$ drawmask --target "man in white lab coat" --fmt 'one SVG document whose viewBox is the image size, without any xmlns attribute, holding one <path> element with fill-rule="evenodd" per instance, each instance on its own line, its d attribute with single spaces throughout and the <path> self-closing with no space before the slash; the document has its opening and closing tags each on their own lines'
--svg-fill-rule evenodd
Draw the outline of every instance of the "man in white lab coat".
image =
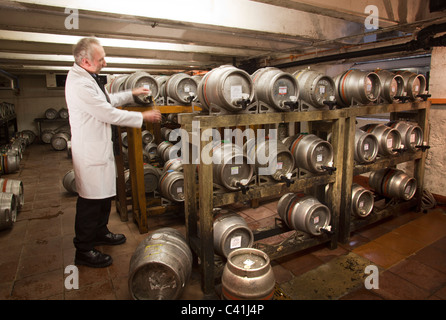
<svg viewBox="0 0 446 320">
<path fill-rule="evenodd" d="M 93 267 L 106 267 L 112 263 L 112 258 L 93 247 L 99 245 L 116 245 L 126 242 L 125 235 L 111 233 L 107 227 L 113 197 L 116 195 L 116 171 L 113 151 L 112 132 L 111 125 L 140 128 L 144 121 L 157 122 L 161 120 L 161 115 L 159 111 L 132 112 L 115 108 L 133 102 L 133 96 L 147 94 L 149 90 L 144 88 L 136 88 L 132 90 L 113 94 L 108 94 L 97 76 L 101 69 L 106 66 L 104 50 L 96 38 L 82 38 L 73 49 L 75 63 L 68 73 L 65 88 L 65 94 L 71 129 L 71 143 L 73 164 L 77 191 L 79 195 L 76 206 L 75 235 L 73 241 L 76 248 L 75 264 Z"/>
</svg>

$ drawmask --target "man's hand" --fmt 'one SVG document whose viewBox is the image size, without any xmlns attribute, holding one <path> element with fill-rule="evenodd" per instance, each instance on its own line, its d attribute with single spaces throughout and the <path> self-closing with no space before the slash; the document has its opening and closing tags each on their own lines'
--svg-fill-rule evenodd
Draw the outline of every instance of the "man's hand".
<svg viewBox="0 0 446 320">
<path fill-rule="evenodd" d="M 144 122 L 150 122 L 154 123 L 162 121 L 161 120 L 161 114 L 159 110 L 149 110 L 151 111 L 146 111 L 142 112 Z"/>
<path fill-rule="evenodd" d="M 132 94 L 133 96 L 144 95 L 151 95 L 152 93 L 150 89 L 143 87 L 137 87 L 139 88 L 135 88 L 132 90 Z"/>
</svg>

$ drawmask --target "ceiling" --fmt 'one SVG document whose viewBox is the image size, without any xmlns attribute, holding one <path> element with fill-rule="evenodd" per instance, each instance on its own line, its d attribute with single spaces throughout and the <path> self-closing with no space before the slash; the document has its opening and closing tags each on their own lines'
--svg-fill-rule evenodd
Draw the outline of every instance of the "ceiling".
<svg viewBox="0 0 446 320">
<path fill-rule="evenodd" d="M 144 1 L 134 0 L 119 1 L 101 0 L 48 0 L 10 1 L 0 0 L 0 71 L 13 75 L 36 73 L 66 73 L 73 62 L 72 47 L 81 37 L 96 36 L 105 48 L 107 65 L 103 73 L 130 73 L 142 69 L 152 74 L 170 74 L 178 72 L 198 73 L 225 64 L 233 64 L 241 67 L 280 66 L 287 63 L 317 57 L 404 43 L 411 41 L 420 29 L 432 24 L 446 22 L 445 11 L 430 12 L 429 2 L 424 0 L 338 0 L 334 1 L 312 0 L 303 1 L 291 0 L 148 0 Z M 365 9 L 372 1 L 378 12 L 377 19 L 371 19 L 374 13 Z M 379 25 L 378 30 L 366 29 L 366 25 L 375 25 Z M 403 52 L 398 55 L 411 54 L 415 52 Z"/>
</svg>

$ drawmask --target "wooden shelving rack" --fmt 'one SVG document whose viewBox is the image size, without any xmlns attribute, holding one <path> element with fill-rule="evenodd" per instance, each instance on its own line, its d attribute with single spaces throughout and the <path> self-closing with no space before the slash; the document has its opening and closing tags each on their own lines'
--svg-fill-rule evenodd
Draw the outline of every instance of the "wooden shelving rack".
<svg viewBox="0 0 446 320">
<path fill-rule="evenodd" d="M 344 159 L 344 172 L 342 175 L 343 182 L 341 211 L 339 231 L 339 240 L 342 244 L 348 242 L 351 232 L 376 222 L 382 219 L 400 214 L 408 211 L 412 208 L 420 209 L 424 186 L 423 187 L 426 152 L 419 150 L 415 152 L 407 151 L 399 155 L 379 158 L 373 163 L 364 165 L 357 165 L 354 161 L 354 142 L 356 123 L 357 117 L 381 114 L 390 113 L 390 120 L 411 119 L 418 123 L 423 131 L 424 141 L 428 142 L 429 134 L 428 121 L 431 102 L 427 101 L 419 101 L 415 102 L 373 105 L 353 107 L 346 109 L 348 116 L 346 120 L 345 145 L 347 146 Z M 364 218 L 351 217 L 351 189 L 354 177 L 361 174 L 389 167 L 393 167 L 397 165 L 409 161 L 414 161 L 414 169 L 413 176 L 417 182 L 417 190 L 415 196 L 409 201 L 400 201 L 389 205 L 381 210 L 375 208 L 371 214 Z"/>
<path fill-rule="evenodd" d="M 142 128 L 122 128 L 118 127 L 119 133 L 119 137 L 123 129 L 127 131 L 129 169 L 131 184 L 131 194 L 130 199 L 133 216 L 133 220 L 137 223 L 140 233 L 144 233 L 148 232 L 148 225 L 147 216 L 154 214 L 158 214 L 164 210 L 159 206 L 148 206 L 148 203 L 156 203 L 156 199 L 147 199 L 145 192 L 144 177 L 144 166 L 142 152 L 143 152 L 142 137 Z M 121 151 L 120 155 L 115 156 L 117 169 L 117 186 L 116 209 L 122 221 L 128 221 L 128 213 L 127 204 L 129 201 L 126 196 L 124 172 L 124 159 Z M 178 113 L 188 113 L 192 112 L 192 107 L 188 106 L 158 106 L 152 105 L 147 107 L 139 106 L 123 106 L 122 109 L 141 112 L 146 110 L 157 109 L 163 114 Z M 157 143 L 161 143 L 160 129 L 162 124 L 158 123 L 144 123 L 145 127 L 153 133 Z"/>
<path fill-rule="evenodd" d="M 320 130 L 332 133 L 331 142 L 334 152 L 334 166 L 337 170 L 330 174 L 307 175 L 297 178 L 293 184 L 279 183 L 265 185 L 257 184 L 251 185 L 247 192 L 214 192 L 212 164 L 193 164 L 191 158 L 183 163 L 185 200 L 184 206 L 187 237 L 191 248 L 200 263 L 203 293 L 213 294 L 217 272 L 214 262 L 213 235 L 213 209 L 234 203 L 250 201 L 254 202 L 264 198 L 279 197 L 288 192 L 300 192 L 331 184 L 327 202 L 332 214 L 332 232 L 316 237 L 308 235 L 292 236 L 278 246 L 262 244 L 261 240 L 291 230 L 278 226 L 273 226 L 269 229 L 253 230 L 255 237 L 255 246 L 264 251 L 273 259 L 300 251 L 310 247 L 325 243 L 331 248 L 336 248 L 338 242 L 348 242 L 351 232 L 387 217 L 415 208 L 420 208 L 423 191 L 423 183 L 426 152 L 420 151 L 403 153 L 396 156 L 381 158 L 370 164 L 357 166 L 354 161 L 354 140 L 357 117 L 389 113 L 392 120 L 412 117 L 424 131 L 424 140 L 428 141 L 428 119 L 431 102 L 423 101 L 416 102 L 355 106 L 342 109 L 318 111 L 262 113 L 256 114 L 204 115 L 193 112 L 193 107 L 175 106 L 156 106 L 163 113 L 178 113 L 178 121 L 187 137 L 182 138 L 183 148 L 191 148 L 190 142 L 198 138 L 200 156 L 203 149 L 210 141 L 201 141 L 200 133 L 207 129 L 255 127 L 272 124 L 308 122 L 310 130 Z M 351 216 L 351 188 L 354 176 L 409 161 L 414 161 L 414 177 L 418 183 L 416 194 L 412 200 L 394 203 L 379 211 L 376 210 L 366 218 L 360 219 Z M 133 216 L 141 233 L 148 232 L 147 217 L 153 213 L 147 206 L 144 184 L 141 133 L 141 129 L 127 129 L 129 149 L 129 164 L 132 183 L 132 200 Z M 122 159 L 118 159 L 118 188 L 117 207 L 123 221 L 127 220 L 127 216 Z M 159 124 L 146 124 L 154 134 L 156 142 L 160 143 Z M 141 107 L 125 107 L 125 109 L 142 111 Z"/>
<path fill-rule="evenodd" d="M 332 143 L 334 151 L 334 165 L 336 169 L 333 174 L 326 173 L 298 179 L 288 187 L 285 182 L 267 186 L 253 185 L 245 194 L 241 191 L 222 193 L 213 193 L 213 164 L 200 163 L 197 170 L 196 164 L 188 163 L 183 165 L 185 184 L 185 213 L 187 236 L 192 250 L 199 257 L 202 277 L 202 286 L 205 294 L 211 294 L 214 289 L 215 270 L 214 263 L 213 232 L 213 208 L 234 203 L 282 195 L 288 192 L 298 192 L 319 185 L 332 184 L 330 200 L 330 208 L 332 216 L 332 233 L 314 237 L 293 238 L 282 244 L 280 248 L 272 246 L 265 246 L 264 248 L 272 259 L 323 243 L 328 243 L 333 249 L 337 244 L 341 188 L 342 184 L 344 137 L 346 110 L 334 110 L 329 112 L 325 111 L 247 114 L 238 114 L 219 116 L 214 116 L 190 114 L 179 114 L 178 120 L 182 128 L 192 136 L 192 122 L 195 121 L 195 128 L 202 132 L 207 129 L 214 129 L 228 127 L 243 127 L 268 124 L 323 121 L 329 123 L 332 133 Z M 199 149 L 200 153 L 210 141 L 201 141 Z M 262 231 L 254 231 L 258 240 L 263 238 Z M 187 147 L 183 143 L 183 148 Z"/>
</svg>

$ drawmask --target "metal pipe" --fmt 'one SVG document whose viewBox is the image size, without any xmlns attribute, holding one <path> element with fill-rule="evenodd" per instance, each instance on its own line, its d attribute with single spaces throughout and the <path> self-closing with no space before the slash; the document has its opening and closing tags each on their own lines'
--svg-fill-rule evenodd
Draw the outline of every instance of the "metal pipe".
<svg viewBox="0 0 446 320">
<path fill-rule="evenodd" d="M 408 51 L 415 51 L 419 49 L 427 50 L 435 46 L 446 46 L 446 35 L 435 38 L 432 36 L 446 31 L 446 23 L 442 24 L 429 26 L 419 31 L 416 40 L 412 40 L 406 43 L 377 48 L 351 52 L 335 54 L 326 56 L 313 58 L 275 65 L 276 68 L 289 68 L 303 65 L 307 65 L 338 60 L 363 57 Z"/>
</svg>

